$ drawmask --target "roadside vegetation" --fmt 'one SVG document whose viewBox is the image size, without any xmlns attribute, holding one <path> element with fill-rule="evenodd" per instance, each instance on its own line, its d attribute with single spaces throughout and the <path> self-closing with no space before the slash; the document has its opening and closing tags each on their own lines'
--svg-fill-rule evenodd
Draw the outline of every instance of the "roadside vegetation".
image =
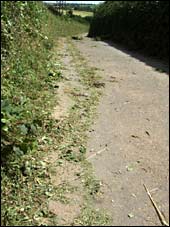
<svg viewBox="0 0 170 227">
<path fill-rule="evenodd" d="M 44 179 L 48 180 L 47 170 L 42 159 L 43 153 L 40 149 L 40 142 L 45 133 L 50 132 L 52 123 L 50 117 L 50 111 L 53 107 L 56 101 L 54 98 L 54 91 L 55 83 L 61 80 L 62 76 L 60 71 L 60 67 L 54 60 L 53 46 L 57 44 L 57 39 L 61 36 L 69 36 L 79 34 L 87 31 L 88 25 L 77 22 L 69 18 L 56 17 L 50 13 L 47 9 L 41 2 L 31 1 L 9 1 L 1 1 L 1 21 L 2 25 L 1 30 L 2 37 L 1 46 L 1 64 L 1 80 L 2 84 L 1 109 L 1 183 L 1 225 L 6 226 L 15 225 L 32 225 L 38 223 L 38 217 L 47 215 L 45 208 L 45 201 L 48 196 L 50 190 L 50 183 L 47 188 L 47 182 L 43 184 Z"/>
<path fill-rule="evenodd" d="M 100 37 L 104 39 L 111 40 L 117 43 L 122 44 L 130 49 L 144 52 L 152 56 L 160 58 L 167 60 L 169 56 L 169 1 L 107 1 L 100 5 L 95 12 L 94 17 L 91 24 L 89 34 L 90 37 Z"/>
<path fill-rule="evenodd" d="M 89 27 L 88 22 L 81 21 L 81 24 L 75 17 L 63 16 L 59 17 L 50 12 L 42 2 L 32 1 L 9 1 L 2 1 L 1 4 L 2 39 L 1 43 L 2 47 L 2 64 L 1 68 L 2 76 L 1 117 L 1 218 L 1 226 L 47 226 L 59 224 L 57 217 L 49 211 L 48 204 L 50 199 L 55 199 L 65 204 L 70 203 L 64 194 L 78 190 L 74 187 L 68 184 L 63 184 L 57 187 L 52 184 L 51 176 L 56 166 L 61 166 L 65 163 L 74 163 L 80 166 L 83 170 L 83 176 L 79 175 L 83 187 L 85 203 L 79 216 L 73 221 L 72 225 L 108 225 L 110 218 L 103 212 L 97 211 L 93 208 L 92 201 L 95 195 L 99 194 L 100 187 L 99 183 L 94 177 L 89 163 L 85 160 L 86 146 L 86 131 L 90 125 L 95 113 L 95 109 L 100 95 L 100 89 L 96 88 L 93 83 L 99 79 L 96 75 L 96 71 L 92 68 L 88 68 L 80 55 L 71 44 L 69 50 L 73 57 L 82 82 L 91 95 L 86 100 L 82 100 L 75 96 L 74 99 L 75 103 L 74 107 L 70 110 L 69 117 L 61 121 L 52 119 L 51 113 L 57 103 L 57 96 L 56 91 L 59 82 L 64 81 L 62 73 L 61 56 L 57 51 L 59 47 L 58 40 L 62 37 L 70 37 L 87 32 Z M 57 152 L 58 157 L 55 164 L 46 160 L 53 152 Z"/>
</svg>

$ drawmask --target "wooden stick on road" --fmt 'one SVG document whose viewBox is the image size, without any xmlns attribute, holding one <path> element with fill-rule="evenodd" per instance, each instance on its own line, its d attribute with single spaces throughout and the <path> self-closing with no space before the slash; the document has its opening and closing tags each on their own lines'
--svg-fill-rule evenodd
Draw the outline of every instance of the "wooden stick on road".
<svg viewBox="0 0 170 227">
<path fill-rule="evenodd" d="M 169 225 L 166 221 L 163 215 L 159 209 L 157 205 L 153 199 L 149 191 L 145 185 L 144 183 L 143 185 L 153 205 L 158 215 L 161 222 L 164 226 L 169 226 Z"/>
</svg>

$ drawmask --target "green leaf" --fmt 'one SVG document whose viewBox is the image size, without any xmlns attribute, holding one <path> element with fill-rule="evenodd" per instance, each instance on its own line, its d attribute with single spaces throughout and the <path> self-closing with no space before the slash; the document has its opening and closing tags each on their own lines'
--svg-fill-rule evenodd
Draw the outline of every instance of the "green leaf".
<svg viewBox="0 0 170 227">
<path fill-rule="evenodd" d="M 8 132 L 8 128 L 9 129 L 6 125 L 2 127 L 2 130 L 6 132 Z"/>
<path fill-rule="evenodd" d="M 9 123 L 9 120 L 5 119 L 1 119 L 1 122 L 5 124 L 5 123 Z"/>
<path fill-rule="evenodd" d="M 63 165 L 63 160 L 58 160 L 57 163 L 59 165 Z"/>
<path fill-rule="evenodd" d="M 25 153 L 18 147 L 14 146 L 13 149 L 13 150 L 16 154 L 17 155 L 23 155 Z"/>
<path fill-rule="evenodd" d="M 19 126 L 19 127 L 21 131 L 21 134 L 26 135 L 28 132 L 28 130 L 26 126 L 24 125 L 23 125 Z"/>
<path fill-rule="evenodd" d="M 134 167 L 131 165 L 127 166 L 126 167 L 127 171 L 131 172 L 132 171 L 134 170 Z"/>
<path fill-rule="evenodd" d="M 82 145 L 79 149 L 80 153 L 84 153 L 82 154 L 86 153 L 86 147 L 85 147 Z"/>
<path fill-rule="evenodd" d="M 46 193 L 45 191 L 45 195 L 49 196 L 47 197 L 52 197 L 53 195 L 53 194 L 47 191 Z"/>
<path fill-rule="evenodd" d="M 31 132 L 35 134 L 37 130 L 35 126 L 32 124 L 31 125 Z"/>
</svg>

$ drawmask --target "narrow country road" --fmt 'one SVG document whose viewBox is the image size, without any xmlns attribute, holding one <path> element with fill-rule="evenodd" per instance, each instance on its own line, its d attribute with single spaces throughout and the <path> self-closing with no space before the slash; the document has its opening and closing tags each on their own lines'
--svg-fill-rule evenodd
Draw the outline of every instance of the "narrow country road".
<svg viewBox="0 0 170 227">
<path fill-rule="evenodd" d="M 73 41 L 75 45 L 88 62 L 90 66 L 97 67 L 105 85 L 94 124 L 89 132 L 88 151 L 88 157 L 94 168 L 95 175 L 101 181 L 103 195 L 95 201 L 96 207 L 103 208 L 109 211 L 113 219 L 113 226 L 159 226 L 161 223 L 142 184 L 147 186 L 159 208 L 164 214 L 168 222 L 169 220 L 169 123 L 169 78 L 167 74 L 156 71 L 154 68 L 142 61 L 104 42 L 99 41 L 97 42 L 84 36 L 83 40 L 77 41 Z M 99 151 L 100 154 L 92 156 Z"/>
</svg>

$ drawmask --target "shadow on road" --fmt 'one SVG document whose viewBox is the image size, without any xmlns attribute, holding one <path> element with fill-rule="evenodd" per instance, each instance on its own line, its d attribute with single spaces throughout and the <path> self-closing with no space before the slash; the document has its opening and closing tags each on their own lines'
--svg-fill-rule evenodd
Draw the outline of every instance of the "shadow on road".
<svg viewBox="0 0 170 227">
<path fill-rule="evenodd" d="M 168 74 L 169 76 L 169 65 L 168 61 L 162 61 L 153 57 L 149 57 L 142 53 L 140 53 L 136 51 L 129 50 L 123 46 L 115 43 L 111 41 L 105 40 L 101 40 L 104 42 L 108 44 L 108 45 L 113 47 L 129 55 L 130 56 L 135 58 L 142 62 L 146 63 L 145 64 L 150 66 L 154 68 L 156 71 Z"/>
</svg>

